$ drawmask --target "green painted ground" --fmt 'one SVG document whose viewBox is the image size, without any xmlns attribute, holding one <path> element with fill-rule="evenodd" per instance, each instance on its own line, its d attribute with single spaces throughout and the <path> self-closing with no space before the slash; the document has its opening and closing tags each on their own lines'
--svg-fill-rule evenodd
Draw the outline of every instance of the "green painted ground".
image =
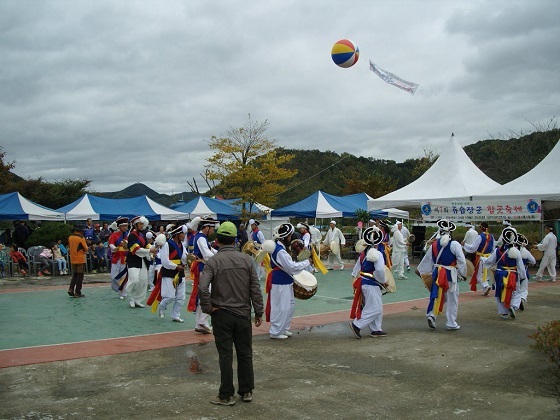
<svg viewBox="0 0 560 420">
<path fill-rule="evenodd" d="M 43 345 L 49 345 L 103 339 L 145 335 L 176 331 L 189 330 L 194 328 L 194 315 L 185 311 L 182 316 L 185 320 L 184 324 L 171 322 L 170 318 L 160 319 L 147 308 L 130 309 L 126 300 L 120 301 L 108 285 L 96 287 L 86 287 L 83 291 L 87 296 L 82 299 L 69 298 L 65 290 L 43 290 L 28 292 L 0 294 L 0 305 L 2 312 L 0 319 L 0 349 L 9 349 Z M 296 300 L 296 316 L 350 310 L 352 297 L 350 270 L 332 271 L 326 275 L 317 274 L 318 284 L 317 294 L 309 300 Z M 427 293 L 420 279 L 410 271 L 408 280 L 397 280 L 397 292 L 385 295 L 383 299 L 385 303 L 395 302 L 427 297 Z M 460 285 L 461 291 L 468 291 L 468 284 L 463 281 Z"/>
</svg>

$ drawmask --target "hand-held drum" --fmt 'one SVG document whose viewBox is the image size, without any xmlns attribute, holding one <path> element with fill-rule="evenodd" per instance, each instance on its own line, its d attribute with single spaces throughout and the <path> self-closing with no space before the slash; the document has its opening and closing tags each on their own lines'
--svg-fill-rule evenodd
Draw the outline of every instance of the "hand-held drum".
<svg viewBox="0 0 560 420">
<path fill-rule="evenodd" d="M 293 276 L 294 281 L 293 284 L 294 293 L 294 297 L 298 299 L 305 300 L 311 298 L 317 291 L 317 280 L 315 276 L 311 273 L 305 270 Z"/>
</svg>

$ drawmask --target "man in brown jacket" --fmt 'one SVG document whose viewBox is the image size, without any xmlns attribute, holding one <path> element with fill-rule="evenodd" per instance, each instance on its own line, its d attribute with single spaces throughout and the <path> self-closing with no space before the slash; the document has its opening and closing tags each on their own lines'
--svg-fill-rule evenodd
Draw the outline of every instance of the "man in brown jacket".
<svg viewBox="0 0 560 420">
<path fill-rule="evenodd" d="M 72 272 L 72 276 L 68 293 L 69 296 L 77 298 L 85 297 L 85 295 L 81 293 L 85 269 L 86 259 L 86 255 L 88 248 L 86 241 L 83 235 L 83 229 L 79 226 L 74 226 L 72 235 L 68 239 L 68 250 Z"/>
<path fill-rule="evenodd" d="M 263 300 L 254 263 L 250 256 L 235 250 L 234 243 L 238 231 L 232 222 L 223 222 L 217 231 L 218 252 L 205 263 L 205 267 L 201 274 L 198 291 L 202 311 L 211 315 L 215 343 L 219 356 L 219 363 L 221 375 L 221 382 L 218 396 L 209 401 L 218 405 L 234 405 L 236 400 L 233 379 L 233 344 L 236 348 L 238 376 L 238 393 L 246 403 L 251 401 L 254 382 L 252 343 L 251 304 L 255 313 L 254 323 L 257 328 L 262 324 Z"/>
</svg>

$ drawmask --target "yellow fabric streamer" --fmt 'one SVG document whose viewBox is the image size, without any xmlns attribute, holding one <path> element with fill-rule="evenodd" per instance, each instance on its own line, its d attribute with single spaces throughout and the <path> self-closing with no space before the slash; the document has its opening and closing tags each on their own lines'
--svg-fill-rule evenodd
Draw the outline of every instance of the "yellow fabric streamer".
<svg viewBox="0 0 560 420">
<path fill-rule="evenodd" d="M 311 250 L 313 263 L 315 267 L 316 268 L 324 275 L 328 273 L 328 271 L 324 265 L 321 261 L 314 248 L 312 246 Z"/>
<path fill-rule="evenodd" d="M 155 299 L 151 306 L 151 313 L 156 313 L 157 310 L 159 305 L 159 300 Z"/>
<path fill-rule="evenodd" d="M 441 287 L 438 287 L 438 295 L 434 304 L 433 311 L 433 312 L 435 315 L 439 315 L 440 311 L 440 308 L 443 297 L 443 291 Z"/>
<path fill-rule="evenodd" d="M 268 275 L 272 270 L 271 265 L 271 261 L 270 256 L 267 252 L 263 259 L 263 261 L 262 263 L 265 269 L 266 274 Z M 260 251 L 263 252 L 265 251 Z"/>
</svg>

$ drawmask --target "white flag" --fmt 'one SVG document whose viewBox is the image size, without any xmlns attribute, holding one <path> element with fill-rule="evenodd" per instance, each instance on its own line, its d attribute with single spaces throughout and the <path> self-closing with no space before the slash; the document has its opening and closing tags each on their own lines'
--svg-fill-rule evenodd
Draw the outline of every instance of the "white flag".
<svg viewBox="0 0 560 420">
<path fill-rule="evenodd" d="M 389 84 L 393 85 L 414 95 L 415 92 L 419 85 L 415 83 L 409 82 L 399 77 L 392 73 L 382 69 L 375 65 L 370 59 L 370 70 L 376 74 L 382 79 Z"/>
</svg>

